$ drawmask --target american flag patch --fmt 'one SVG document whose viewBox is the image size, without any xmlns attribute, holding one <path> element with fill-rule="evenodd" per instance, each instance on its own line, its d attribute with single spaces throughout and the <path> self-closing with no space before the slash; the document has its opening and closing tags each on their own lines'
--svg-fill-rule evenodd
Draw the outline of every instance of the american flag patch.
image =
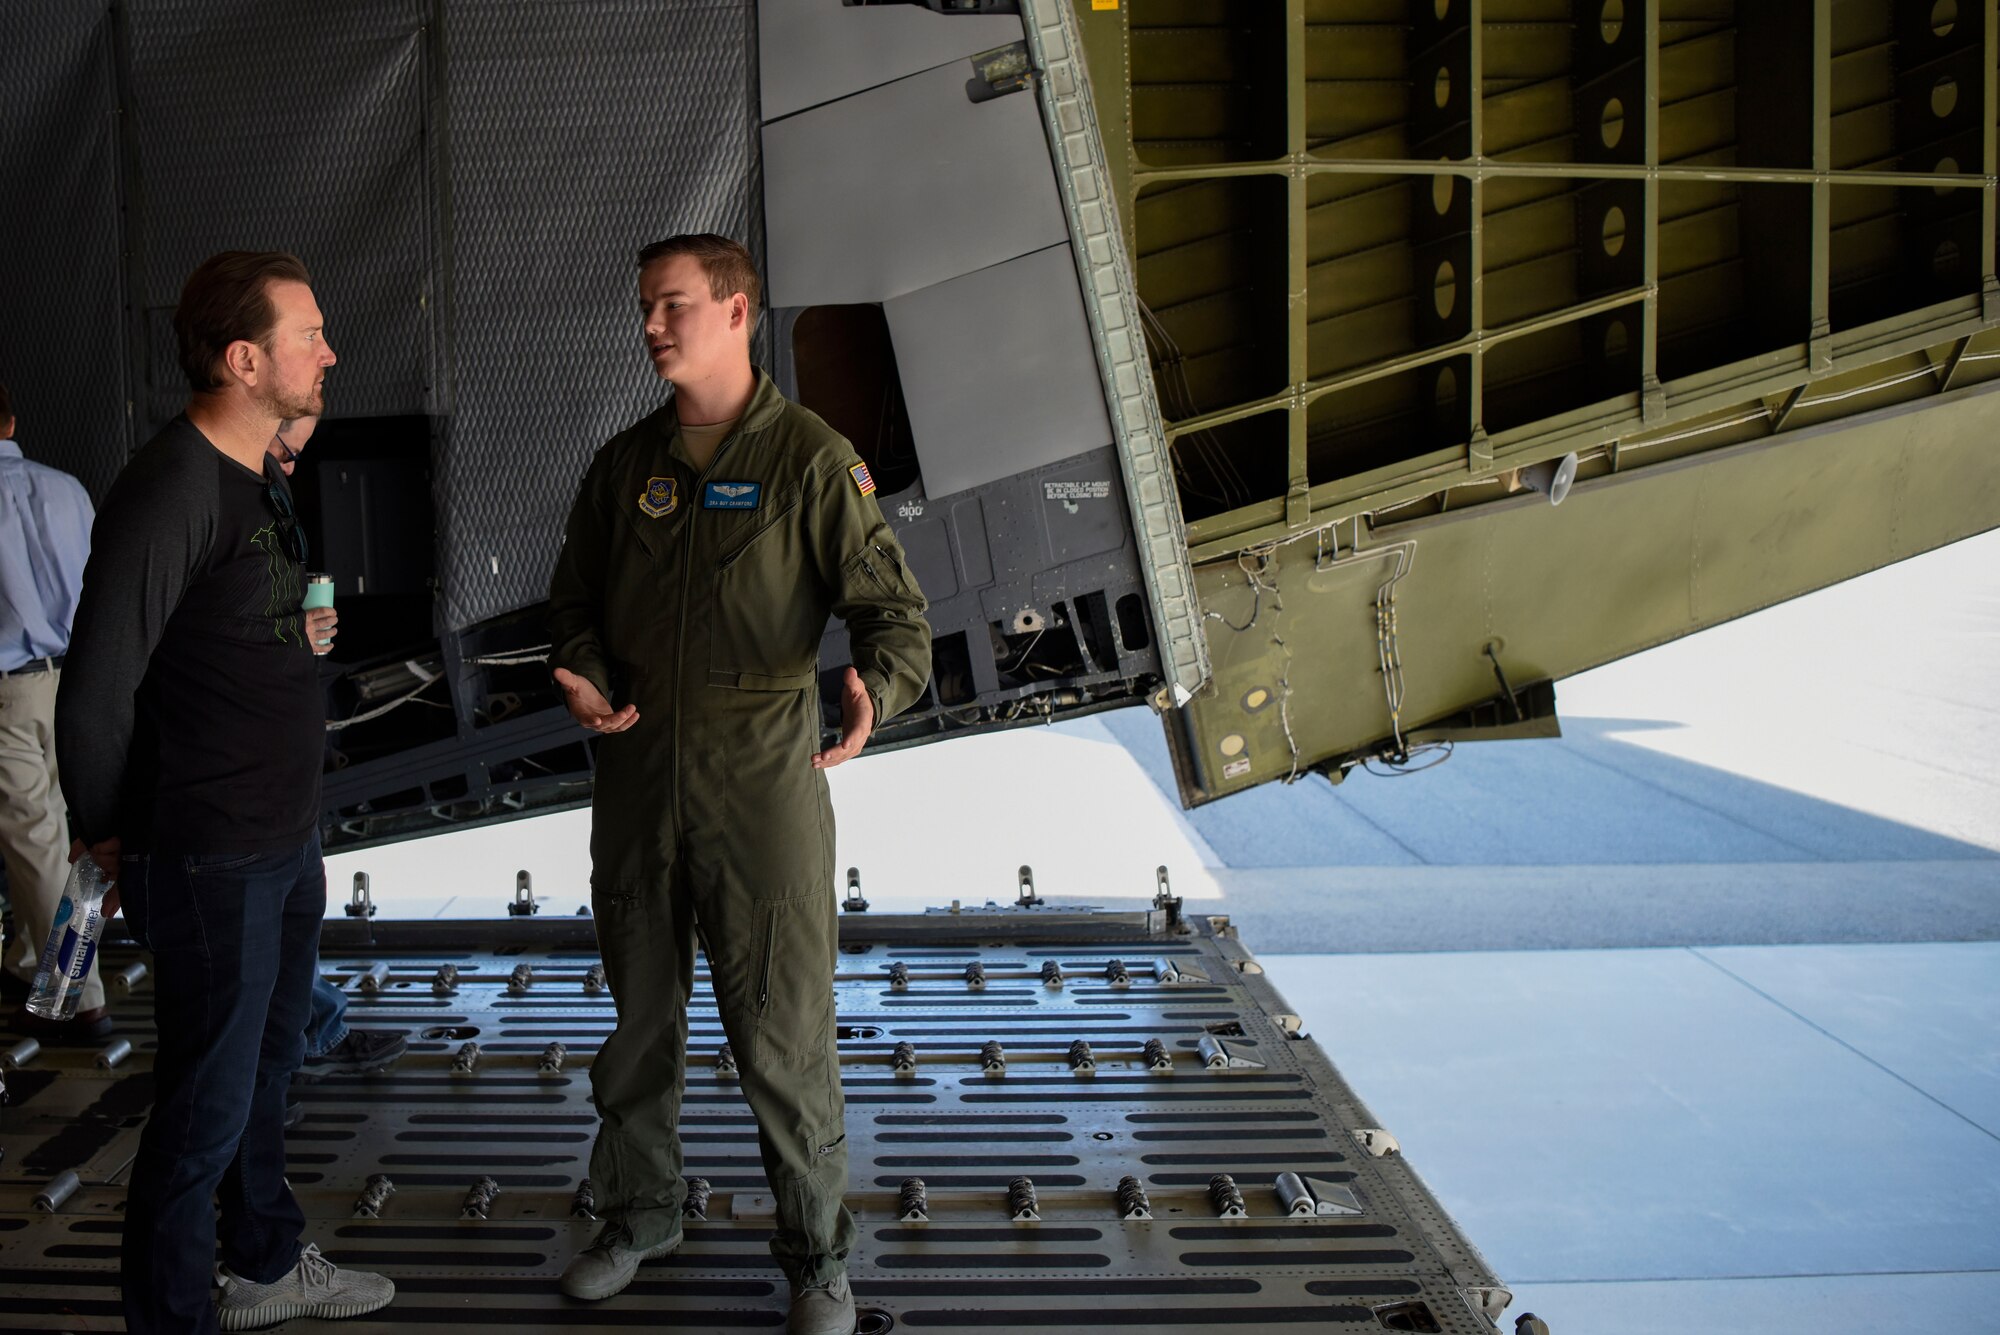
<svg viewBox="0 0 2000 1335">
<path fill-rule="evenodd" d="M 877 488 L 865 463 L 857 463 L 848 470 L 861 495 L 873 495 Z"/>
</svg>

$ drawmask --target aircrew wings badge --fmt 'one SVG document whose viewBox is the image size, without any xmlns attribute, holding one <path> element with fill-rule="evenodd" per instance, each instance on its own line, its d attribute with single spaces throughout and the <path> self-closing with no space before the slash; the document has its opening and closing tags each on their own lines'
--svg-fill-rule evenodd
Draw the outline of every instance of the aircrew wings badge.
<svg viewBox="0 0 2000 1335">
<path fill-rule="evenodd" d="M 638 506 L 645 515 L 655 518 L 663 517 L 674 512 L 678 504 L 677 478 L 656 476 L 648 479 L 645 490 L 638 499 Z"/>
<path fill-rule="evenodd" d="M 860 494 L 865 496 L 875 494 L 876 486 L 865 463 L 857 463 L 848 470 Z"/>
</svg>

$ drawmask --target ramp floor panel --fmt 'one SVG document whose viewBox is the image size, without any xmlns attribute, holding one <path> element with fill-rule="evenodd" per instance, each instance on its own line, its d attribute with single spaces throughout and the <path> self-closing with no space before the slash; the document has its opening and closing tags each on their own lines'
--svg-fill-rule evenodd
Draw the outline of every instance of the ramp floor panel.
<svg viewBox="0 0 2000 1335">
<path fill-rule="evenodd" d="M 1220 917 L 1170 929 L 1163 916 L 988 908 L 974 912 L 845 917 L 836 1002 L 858 1243 L 850 1266 L 864 1331 L 1142 1326 L 1162 1333 L 1233 1328 L 1493 1332 L 1497 1282 L 1396 1151 L 1377 1155 L 1359 1134 L 1376 1125 Z M 706 1196 L 677 1253 L 645 1264 L 629 1290 L 598 1305 L 565 1299 L 555 1281 L 595 1230 L 586 1180 L 596 1119 L 589 1095 L 589 1063 L 614 1022 L 585 919 L 448 924 L 329 922 L 320 969 L 350 995 L 349 1025 L 407 1032 L 411 1050 L 387 1071 L 297 1085 L 305 1117 L 288 1134 L 288 1174 L 309 1218 L 307 1237 L 337 1262 L 391 1274 L 398 1298 L 376 1317 L 338 1323 L 349 1332 L 428 1324 L 564 1331 L 637 1326 L 686 1330 L 780 1329 L 788 1294 L 767 1250 L 774 1205 L 704 972 L 697 979 L 682 1126 L 688 1176 Z M 125 1054 L 49 1046 L 9 1067 L 0 1159 L 0 1329 L 105 1329 L 118 1321 L 117 1264 L 126 1178 L 151 1097 L 151 977 L 117 987 L 141 952 L 114 939 L 103 953 Z M 70 1172 L 77 1185 L 50 1210 L 35 1200 Z M 911 1178 L 922 1180 L 922 1217 L 909 1217 Z"/>
</svg>

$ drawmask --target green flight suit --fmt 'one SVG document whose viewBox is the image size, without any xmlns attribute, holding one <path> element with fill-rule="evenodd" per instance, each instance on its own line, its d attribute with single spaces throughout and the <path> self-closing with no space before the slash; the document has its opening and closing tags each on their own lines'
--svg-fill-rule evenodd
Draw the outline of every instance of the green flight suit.
<svg viewBox="0 0 2000 1335">
<path fill-rule="evenodd" d="M 787 401 L 760 370 L 754 398 L 704 473 L 693 468 L 680 441 L 673 401 L 612 439 L 594 456 L 571 512 L 550 595 L 551 663 L 591 680 L 615 706 L 637 705 L 636 725 L 598 741 L 591 847 L 593 914 L 618 1018 L 591 1071 L 600 1120 L 590 1171 L 605 1226 L 647 1249 L 671 1237 L 683 1207 L 683 1157 L 678 1128 L 697 933 L 707 955 L 723 1030 L 736 1056 L 777 1208 L 773 1253 L 791 1279 L 822 1284 L 843 1269 L 855 1228 L 842 1200 L 848 1175 L 832 986 L 837 944 L 833 818 L 825 776 L 808 763 L 821 744 L 817 654 L 830 613 L 843 619 L 878 725 L 916 701 L 930 675 L 930 635 L 922 596 L 872 494 L 873 484 L 850 444 L 809 411 Z"/>
</svg>

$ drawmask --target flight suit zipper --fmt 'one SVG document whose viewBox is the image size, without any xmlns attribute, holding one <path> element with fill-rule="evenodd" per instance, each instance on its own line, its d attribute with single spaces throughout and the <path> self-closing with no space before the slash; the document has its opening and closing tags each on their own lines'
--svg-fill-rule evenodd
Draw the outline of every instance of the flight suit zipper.
<svg viewBox="0 0 2000 1335">
<path fill-rule="evenodd" d="M 763 1017 L 768 1010 L 777 931 L 776 911 L 768 913 L 765 926 L 757 1008 L 759 1018 Z"/>
<path fill-rule="evenodd" d="M 679 614 L 676 618 L 676 641 L 674 657 L 672 698 L 677 719 L 683 704 L 685 638 L 689 607 L 689 585 L 694 564 L 693 557 L 697 526 L 695 513 L 689 513 L 684 522 L 685 533 Z M 682 799 L 683 780 L 680 740 L 683 729 L 677 726 L 672 729 L 673 820 L 676 850 L 684 845 L 685 837 L 682 821 Z M 729 447 L 742 434 L 740 420 L 737 429 L 721 442 L 705 467 L 697 476 L 689 503 L 692 508 L 706 480 Z"/>
</svg>

